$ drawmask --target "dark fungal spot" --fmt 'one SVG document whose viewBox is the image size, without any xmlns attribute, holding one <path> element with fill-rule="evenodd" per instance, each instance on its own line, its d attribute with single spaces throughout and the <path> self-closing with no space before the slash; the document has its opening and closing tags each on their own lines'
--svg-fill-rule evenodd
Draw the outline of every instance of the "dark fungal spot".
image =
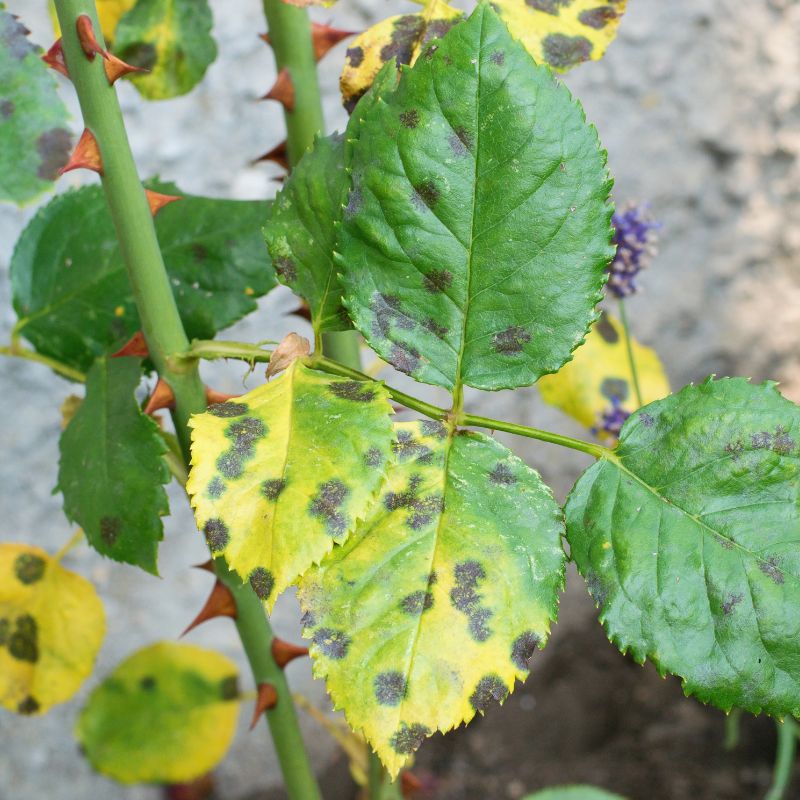
<svg viewBox="0 0 800 800">
<path fill-rule="evenodd" d="M 531 334 L 520 326 L 512 326 L 493 335 L 492 340 L 492 346 L 496 353 L 503 355 L 511 355 L 520 353 L 523 349 L 523 345 L 531 341 Z"/>
<path fill-rule="evenodd" d="M 592 9 L 588 9 L 581 12 L 578 18 L 581 23 L 591 28 L 600 30 L 617 17 L 617 11 L 611 6 L 607 5 L 597 7 Z"/>
<path fill-rule="evenodd" d="M 455 585 L 450 592 L 450 599 L 451 605 L 467 617 L 469 632 L 476 641 L 484 643 L 491 635 L 491 631 L 486 624 L 492 615 L 492 611 L 480 605 L 481 597 L 477 590 L 479 582 L 487 577 L 483 567 L 479 562 L 472 560 L 467 560 L 456 565 L 454 571 Z"/>
<path fill-rule="evenodd" d="M 424 31 L 425 22 L 419 14 L 402 15 L 395 21 L 390 40 L 380 51 L 380 58 L 382 62 L 387 62 L 393 58 L 398 66 L 402 64 L 409 64 L 413 56 L 414 50 Z"/>
<path fill-rule="evenodd" d="M 323 655 L 336 660 L 340 660 L 344 658 L 351 643 L 350 637 L 343 631 L 324 627 L 314 631 L 312 640 Z"/>
<path fill-rule="evenodd" d="M 189 249 L 195 261 L 202 264 L 208 259 L 209 252 L 207 247 L 201 243 L 195 242 L 190 245 Z"/>
<path fill-rule="evenodd" d="M 275 582 L 273 574 L 264 567 L 257 567 L 251 573 L 249 577 L 249 583 L 256 594 L 261 600 L 265 600 L 269 599 L 274 587 Z"/>
<path fill-rule="evenodd" d="M 33 663 L 37 662 L 39 658 L 38 641 L 38 626 L 35 619 L 29 613 L 16 618 L 15 629 L 8 638 L 7 646 L 9 654 L 16 659 Z"/>
<path fill-rule="evenodd" d="M 733 593 L 726 598 L 722 605 L 722 610 L 724 615 L 728 616 L 741 601 L 743 598 L 742 594 Z"/>
<path fill-rule="evenodd" d="M 240 416 L 248 412 L 249 408 L 246 404 L 232 401 L 225 401 L 227 402 L 212 404 L 207 408 L 207 412 L 219 418 L 230 418 Z"/>
<path fill-rule="evenodd" d="M 273 265 L 276 273 L 283 282 L 290 285 L 296 281 L 297 277 L 297 271 L 295 263 L 292 259 L 285 256 L 280 256 L 273 260 Z"/>
<path fill-rule="evenodd" d="M 211 499 L 219 499 L 225 491 L 226 486 L 221 477 L 215 476 L 209 483 L 206 490 L 207 496 Z"/>
<path fill-rule="evenodd" d="M 498 462 L 489 474 L 490 481 L 494 484 L 508 486 L 516 484 L 517 480 L 510 468 L 505 462 Z"/>
<path fill-rule="evenodd" d="M 590 40 L 582 36 L 571 37 L 558 33 L 554 33 L 547 36 L 543 41 L 543 49 L 546 61 L 557 68 L 566 68 L 590 59 L 592 50 L 592 44 Z"/>
<path fill-rule="evenodd" d="M 116 517 L 105 516 L 100 519 L 99 526 L 100 536 L 104 543 L 112 547 L 117 541 L 120 535 L 122 527 L 122 522 L 120 518 Z"/>
<path fill-rule="evenodd" d="M 416 591 L 404 597 L 400 602 L 400 607 L 403 612 L 410 615 L 415 616 L 419 615 L 433 607 L 434 599 L 431 591 Z"/>
<path fill-rule="evenodd" d="M 428 464 L 432 462 L 433 451 L 423 443 L 415 439 L 410 431 L 402 430 L 397 433 L 397 438 L 392 444 L 392 449 L 402 463 L 403 462 L 413 458 L 424 464 Z M 412 476 L 411 481 L 415 478 Z"/>
<path fill-rule="evenodd" d="M 588 592 L 598 606 L 602 608 L 608 596 L 608 592 L 596 572 L 587 572 L 585 578 Z"/>
<path fill-rule="evenodd" d="M 152 691 L 156 688 L 157 682 L 154 676 L 147 675 L 141 678 L 139 684 L 141 689 L 148 692 Z"/>
<path fill-rule="evenodd" d="M 376 396 L 375 390 L 368 384 L 364 382 L 352 380 L 352 381 L 337 382 L 329 384 L 329 389 L 332 394 L 341 399 L 357 402 L 370 402 L 374 400 Z"/>
<path fill-rule="evenodd" d="M 220 681 L 219 687 L 220 697 L 225 701 L 236 700 L 239 696 L 239 692 L 238 679 L 236 675 L 232 675 L 224 678 Z"/>
<path fill-rule="evenodd" d="M 724 549 L 729 550 L 733 549 L 734 545 L 732 541 L 726 537 L 719 534 L 715 532 L 714 537 L 715 541 Z"/>
<path fill-rule="evenodd" d="M 414 186 L 415 196 L 421 199 L 425 206 L 430 207 L 434 206 L 442 194 L 432 179 L 427 179 Z"/>
<path fill-rule="evenodd" d="M 300 619 L 300 624 L 302 629 L 311 628 L 316 627 L 316 620 L 313 612 L 309 611 L 304 611 Z"/>
<path fill-rule="evenodd" d="M 400 308 L 400 300 L 395 296 L 375 292 L 371 300 L 371 308 L 374 315 L 372 328 L 374 334 L 384 337 L 388 337 L 392 324 L 401 329 L 412 329 L 415 325 L 414 321 L 405 315 Z"/>
<path fill-rule="evenodd" d="M 439 439 L 443 439 L 447 437 L 448 430 L 446 425 L 438 420 L 424 420 L 421 424 L 421 428 L 423 435 L 429 436 Z"/>
<path fill-rule="evenodd" d="M 3 119 L 7 119 L 13 115 L 15 109 L 15 105 L 13 101 L 8 99 L 3 99 L 5 100 L 0 101 L 0 115 Z"/>
<path fill-rule="evenodd" d="M 44 574 L 46 566 L 45 560 L 39 556 L 29 553 L 23 553 L 16 558 L 14 564 L 14 572 L 19 581 L 27 585 L 32 584 L 40 580 Z"/>
<path fill-rule="evenodd" d="M 267 499 L 274 502 L 280 495 L 286 487 L 286 480 L 282 478 L 264 480 L 261 485 L 261 494 Z"/>
<path fill-rule="evenodd" d="M 391 349 L 388 358 L 389 362 L 398 370 L 407 374 L 412 374 L 418 367 L 420 363 L 420 354 L 416 349 L 410 346 L 403 346 L 398 344 L 394 344 Z"/>
<path fill-rule="evenodd" d="M 10 630 L 10 621 L 5 618 L 0 618 L 0 646 L 4 646 L 7 643 Z"/>
<path fill-rule="evenodd" d="M 744 449 L 743 441 L 740 438 L 725 445 L 724 452 L 730 456 L 733 461 L 738 460 Z"/>
<path fill-rule="evenodd" d="M 341 511 L 341 507 L 350 490 L 341 480 L 333 479 L 320 484 L 316 495 L 312 499 L 308 508 L 309 513 L 314 517 L 322 521 L 328 534 L 335 538 L 347 532 L 347 521 Z"/>
<path fill-rule="evenodd" d="M 621 402 L 627 399 L 630 393 L 629 385 L 626 379 L 610 377 L 603 380 L 600 387 L 600 391 L 603 396 L 609 399 L 615 399 Z"/>
<path fill-rule="evenodd" d="M 406 695 L 407 687 L 406 681 L 403 675 L 398 671 L 386 671 L 376 675 L 373 683 L 375 696 L 378 703 L 385 706 L 397 706 Z"/>
<path fill-rule="evenodd" d="M 452 18 L 450 19 L 433 19 L 428 23 L 422 38 L 422 43 L 425 44 L 435 39 L 442 39 L 446 34 L 456 23 L 460 22 L 460 18 Z"/>
<path fill-rule="evenodd" d="M 440 339 L 443 339 L 448 333 L 448 328 L 440 324 L 430 317 L 424 321 L 423 326 L 435 336 Z"/>
<path fill-rule="evenodd" d="M 40 705 L 36 699 L 33 696 L 29 695 L 18 704 L 17 709 L 17 713 L 24 715 L 32 715 L 39 711 Z"/>
<path fill-rule="evenodd" d="M 776 558 L 773 557 L 766 560 L 759 560 L 759 566 L 760 570 L 777 584 L 784 584 L 784 576 L 782 571 L 779 566 Z"/>
<path fill-rule="evenodd" d="M 383 462 L 383 455 L 380 449 L 376 447 L 371 448 L 364 454 L 363 459 L 365 466 L 372 468 L 378 468 Z"/>
<path fill-rule="evenodd" d="M 527 670 L 529 661 L 540 643 L 540 637 L 532 631 L 527 631 L 516 638 L 512 644 L 511 659 L 512 663 L 518 668 L 522 670 Z"/>
<path fill-rule="evenodd" d="M 417 723 L 407 724 L 404 721 L 390 739 L 390 746 L 398 753 L 404 755 L 409 755 L 416 751 L 425 739 L 430 733 L 430 729 L 424 725 Z"/>
<path fill-rule="evenodd" d="M 362 63 L 364 59 L 364 50 L 359 46 L 346 49 L 346 57 L 349 62 L 349 66 L 353 68 L 358 68 Z"/>
<path fill-rule="evenodd" d="M 795 447 L 795 441 L 790 437 L 785 429 L 779 426 L 776 429 L 772 447 L 773 451 L 780 455 L 788 455 Z"/>
<path fill-rule="evenodd" d="M 406 524 L 413 530 L 418 530 L 432 521 L 434 517 L 443 510 L 443 498 L 440 494 L 421 498 L 418 494 L 421 477 L 417 475 L 412 475 L 406 490 L 400 493 L 388 492 L 384 498 L 384 504 L 387 510 L 408 509 Z"/>
<path fill-rule="evenodd" d="M 343 105 L 348 114 L 352 114 L 360 99 L 365 95 L 369 88 L 365 88 L 365 89 L 358 91 L 351 95 L 347 96 L 343 96 Z"/>
<path fill-rule="evenodd" d="M 764 431 L 759 433 L 751 434 L 751 444 L 754 449 L 768 449 L 771 445 L 772 437 L 768 432 Z"/>
<path fill-rule="evenodd" d="M 127 63 L 146 70 L 152 71 L 158 60 L 158 53 L 155 45 L 148 42 L 136 42 L 122 51 L 118 56 Z"/>
<path fill-rule="evenodd" d="M 443 269 L 435 269 L 426 274 L 423 279 L 423 284 L 426 290 L 431 293 L 440 293 L 444 292 L 452 285 L 453 279 L 453 275 L 449 270 Z"/>
<path fill-rule="evenodd" d="M 363 198 L 361 190 L 355 183 L 356 181 L 356 177 L 354 173 L 353 179 L 354 183 L 353 187 L 348 196 L 348 201 L 344 210 L 344 215 L 346 219 L 351 219 L 360 210 L 363 203 Z"/>
<path fill-rule="evenodd" d="M 490 57 L 490 61 L 496 65 L 500 66 L 504 65 L 505 61 L 505 52 L 497 50 L 491 53 Z"/>
<path fill-rule="evenodd" d="M 221 454 L 217 460 L 216 465 L 219 470 L 225 478 L 231 479 L 235 479 L 243 475 L 244 467 L 241 456 L 231 449 Z"/>
<path fill-rule="evenodd" d="M 409 109 L 400 113 L 399 118 L 401 123 L 405 128 L 412 129 L 416 128 L 420 120 L 419 112 L 415 109 Z"/>
<path fill-rule="evenodd" d="M 509 691 L 508 688 L 499 676 L 495 674 L 489 674 L 480 679 L 474 691 L 470 697 L 470 702 L 475 710 L 484 713 L 493 701 L 500 703 L 507 697 Z"/>
<path fill-rule="evenodd" d="M 215 464 L 224 478 L 235 479 L 241 476 L 244 471 L 245 463 L 255 455 L 255 442 L 267 435 L 268 429 L 261 419 L 253 417 L 243 417 L 236 419 L 229 424 L 225 431 L 225 436 L 232 441 L 231 447 L 220 455 Z"/>
<path fill-rule="evenodd" d="M 533 9 L 541 11 L 553 15 L 558 15 L 561 7 L 569 4 L 573 0 L 525 0 L 526 4 Z"/>
<path fill-rule="evenodd" d="M 644 427 L 652 427 L 656 419 L 650 414 L 645 412 L 639 415 L 639 420 Z"/>
<path fill-rule="evenodd" d="M 208 545 L 212 552 L 218 552 L 224 550 L 229 541 L 229 533 L 227 525 L 220 518 L 215 518 L 207 520 L 203 527 L 203 531 Z"/>
<path fill-rule="evenodd" d="M 71 138 L 69 132 L 62 128 L 55 128 L 44 132 L 37 138 L 36 146 L 40 161 L 37 171 L 37 176 L 44 180 L 54 180 L 58 177 L 59 171 L 68 161 L 71 148 Z"/>
</svg>

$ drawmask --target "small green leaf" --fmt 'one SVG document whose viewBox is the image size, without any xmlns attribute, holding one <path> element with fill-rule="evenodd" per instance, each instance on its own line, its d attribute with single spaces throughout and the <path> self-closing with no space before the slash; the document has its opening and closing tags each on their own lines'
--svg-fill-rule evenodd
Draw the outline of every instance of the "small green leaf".
<svg viewBox="0 0 800 800">
<path fill-rule="evenodd" d="M 587 124 L 581 108 L 545 67 L 537 66 L 489 6 L 481 4 L 470 17 L 425 51 L 411 70 L 406 69 L 396 90 L 366 115 L 352 163 L 353 187 L 345 213 L 340 242 L 347 306 L 355 325 L 382 358 L 419 380 L 451 388 L 463 384 L 489 390 L 526 385 L 559 368 L 585 337 L 606 277 L 604 268 L 612 256 L 608 173 L 595 130 Z"/>
<path fill-rule="evenodd" d="M 102 604 L 92 584 L 80 576 L 62 567 L 58 561 L 39 548 L 18 544 L 0 543 L 0 705 L 12 711 L 27 715 L 45 713 L 53 706 L 71 698 L 90 674 L 105 634 L 105 616 Z"/>
<path fill-rule="evenodd" d="M 589 785 L 571 785 L 546 789 L 524 797 L 523 800 L 625 800 L 622 796 L 605 791 Z"/>
<path fill-rule="evenodd" d="M 640 409 L 624 425 L 618 448 L 589 468 L 577 482 L 566 504 L 568 538 L 574 559 L 601 611 L 600 617 L 612 642 L 640 662 L 650 657 L 660 671 L 682 676 L 685 692 L 728 711 L 733 705 L 758 714 L 762 710 L 777 716 L 800 713 L 800 549 L 800 409 L 777 392 L 774 384 L 751 385 L 744 379 L 709 380 Z"/>
<path fill-rule="evenodd" d="M 564 575 L 562 513 L 541 478 L 504 447 L 485 435 L 465 431 L 452 435 L 443 423 L 425 420 L 396 426 L 395 459 L 378 499 L 344 545 L 335 549 L 301 579 L 300 599 L 317 677 L 325 677 L 330 695 L 354 729 L 361 731 L 393 776 L 428 735 L 455 727 L 507 696 L 517 679 L 527 678 L 529 657 L 546 642 Z"/>
<path fill-rule="evenodd" d="M 41 49 L 26 38 L 29 32 L 16 17 L 0 7 L 0 139 L 0 199 L 22 204 L 50 189 L 59 169 L 67 163 L 71 148 L 71 137 L 66 125 L 67 112 L 57 93 L 54 77 L 40 58 Z"/>
<path fill-rule="evenodd" d="M 15 329 L 41 353 L 82 371 L 87 371 L 96 357 L 116 350 L 141 327 L 113 225 L 101 187 L 92 186 L 58 196 L 36 214 L 18 240 L 11 262 L 12 295 L 19 320 Z M 187 196 L 162 208 L 155 217 L 156 229 L 181 316 L 190 338 L 209 338 L 256 308 L 255 299 L 275 286 L 275 278 L 260 231 L 271 205 L 265 202 L 225 200 Z M 173 185 L 153 184 L 153 188 L 172 194 L 180 193 Z"/>
<path fill-rule="evenodd" d="M 216 58 L 217 48 L 211 34 L 213 19 L 207 0 L 138 0 L 133 8 L 122 16 L 117 25 L 114 38 L 114 54 L 129 64 L 147 69 L 149 73 L 132 76 L 131 80 L 144 97 L 151 100 L 165 99 L 186 94 L 202 79 L 208 67 Z"/>
<path fill-rule="evenodd" d="M 141 375 L 140 360 L 131 358 L 98 358 L 87 375 L 85 399 L 61 436 L 58 488 L 63 494 L 65 515 L 82 527 L 89 543 L 99 552 L 115 560 L 136 565 L 156 575 L 157 550 L 164 533 L 161 517 L 169 513 L 168 501 L 163 485 L 171 479 L 162 457 L 167 448 L 154 421 L 142 413 L 133 394 Z"/>
<path fill-rule="evenodd" d="M 222 760 L 235 734 L 239 708 L 236 664 L 219 653 L 191 645 L 160 642 L 138 651 L 121 663 L 91 694 L 77 721 L 75 735 L 94 768 L 122 783 L 150 783 L 171 784 L 188 782 L 207 773 Z"/>
<path fill-rule="evenodd" d="M 231 568 L 250 583 L 270 610 L 279 594 L 351 532 L 381 484 L 389 458 L 392 432 L 388 394 L 382 384 L 339 379 L 311 369 L 296 359 L 283 375 L 235 400 L 211 407 L 207 413 L 193 416 L 192 468 L 187 486 L 199 525 L 214 555 L 223 554 Z"/>
</svg>

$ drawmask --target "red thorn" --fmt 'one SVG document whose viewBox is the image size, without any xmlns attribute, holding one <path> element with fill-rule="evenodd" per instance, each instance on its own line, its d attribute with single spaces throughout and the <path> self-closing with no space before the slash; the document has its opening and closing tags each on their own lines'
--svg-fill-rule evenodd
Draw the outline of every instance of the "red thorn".
<svg viewBox="0 0 800 800">
<path fill-rule="evenodd" d="M 207 386 L 205 391 L 206 399 L 208 405 L 226 402 L 228 400 L 241 396 L 236 394 L 227 394 L 219 392 L 208 387 Z"/>
<path fill-rule="evenodd" d="M 104 59 L 108 57 L 108 53 L 100 46 L 96 39 L 93 29 L 92 22 L 88 15 L 82 14 L 76 19 L 76 28 L 80 44 L 84 53 L 89 60 L 93 61 L 96 55 L 101 55 Z"/>
<path fill-rule="evenodd" d="M 312 23 L 312 39 L 315 59 L 318 63 L 331 48 L 344 39 L 357 34 L 359 32 L 341 30 L 317 23 Z"/>
<path fill-rule="evenodd" d="M 296 316 L 307 321 L 311 322 L 311 316 L 310 309 L 308 305 L 305 301 L 301 301 L 298 307 L 287 313 L 290 315 Z"/>
<path fill-rule="evenodd" d="M 149 356 L 149 352 L 147 344 L 142 331 L 137 331 L 128 341 L 125 345 L 109 357 L 113 358 L 131 356 L 145 358 Z"/>
<path fill-rule="evenodd" d="M 250 726 L 250 730 L 254 729 L 260 717 L 265 711 L 273 708 L 277 705 L 278 699 L 277 691 L 273 685 L 267 682 L 258 684 L 258 693 L 253 715 Z"/>
<path fill-rule="evenodd" d="M 85 128 L 67 164 L 59 170 L 59 175 L 77 169 L 83 168 L 91 170 L 101 175 L 103 174 L 102 163 L 102 159 L 97 142 L 92 132 L 87 128 Z"/>
<path fill-rule="evenodd" d="M 211 797 L 214 791 L 214 782 L 213 775 L 210 773 L 187 783 L 170 784 L 165 787 L 165 796 L 166 800 L 205 800 Z"/>
<path fill-rule="evenodd" d="M 203 570 L 208 572 L 214 575 L 213 559 L 208 559 L 207 561 L 200 564 L 193 565 L 193 568 Z"/>
<path fill-rule="evenodd" d="M 287 144 L 286 139 L 278 144 L 269 151 L 256 159 L 251 163 L 257 163 L 263 161 L 272 161 L 288 171 L 290 167 L 288 159 Z"/>
<path fill-rule="evenodd" d="M 110 53 L 106 53 L 105 58 L 104 67 L 108 81 L 112 85 L 120 78 L 127 74 L 134 73 L 144 73 L 150 71 L 146 69 L 128 64 Z"/>
<path fill-rule="evenodd" d="M 59 37 L 50 48 L 45 55 L 42 56 L 42 60 L 51 68 L 68 78 L 70 77 L 66 66 L 63 52 L 62 39 Z"/>
<path fill-rule="evenodd" d="M 235 619 L 237 615 L 235 600 L 229 589 L 221 581 L 216 580 L 210 595 L 199 613 L 181 635 L 182 637 L 204 622 L 217 617 L 227 617 Z"/>
<path fill-rule="evenodd" d="M 282 68 L 279 73 L 275 83 L 265 96 L 259 99 L 264 100 L 275 100 L 281 103 L 287 111 L 293 112 L 295 104 L 295 92 L 293 83 L 289 72 L 287 68 Z"/>
<path fill-rule="evenodd" d="M 284 668 L 287 664 L 298 657 L 307 656 L 309 652 L 309 648 L 292 644 L 277 637 L 273 637 L 271 648 L 273 659 L 280 668 Z"/>
<path fill-rule="evenodd" d="M 167 408 L 171 409 L 175 407 L 175 396 L 169 384 L 160 376 L 157 383 L 144 409 L 144 413 L 150 415 L 159 410 Z"/>
<path fill-rule="evenodd" d="M 145 192 L 152 216 L 153 214 L 154 217 L 161 208 L 168 204 L 182 199 L 182 197 L 163 194 L 151 190 L 145 189 Z"/>
</svg>

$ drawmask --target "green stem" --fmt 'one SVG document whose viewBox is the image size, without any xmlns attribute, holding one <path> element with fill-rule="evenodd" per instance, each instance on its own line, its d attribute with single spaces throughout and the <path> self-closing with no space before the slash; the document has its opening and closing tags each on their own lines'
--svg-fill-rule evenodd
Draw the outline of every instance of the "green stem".
<svg viewBox="0 0 800 800">
<path fill-rule="evenodd" d="M 786 795 L 791 779 L 794 765 L 797 742 L 796 734 L 797 724 L 793 719 L 786 717 L 783 722 L 776 722 L 778 736 L 777 751 L 772 784 L 764 800 L 782 800 Z"/>
<path fill-rule="evenodd" d="M 34 351 L 23 348 L 16 344 L 12 344 L 12 346 L 0 346 L 0 355 L 19 358 L 42 364 L 48 367 L 65 378 L 78 382 L 85 382 L 85 375 L 82 373 L 56 360 L 38 353 Z"/>
<path fill-rule="evenodd" d="M 738 708 L 733 708 L 725 718 L 725 731 L 723 745 L 724 749 L 728 751 L 734 750 L 738 746 L 740 738 L 740 727 L 742 711 Z"/>
<path fill-rule="evenodd" d="M 625 303 L 624 299 L 620 298 L 618 302 L 620 318 L 623 328 L 628 360 L 631 372 L 637 405 L 640 408 L 644 405 L 639 381 L 637 364 L 634 356 L 632 340 L 630 332 Z"/>
</svg>

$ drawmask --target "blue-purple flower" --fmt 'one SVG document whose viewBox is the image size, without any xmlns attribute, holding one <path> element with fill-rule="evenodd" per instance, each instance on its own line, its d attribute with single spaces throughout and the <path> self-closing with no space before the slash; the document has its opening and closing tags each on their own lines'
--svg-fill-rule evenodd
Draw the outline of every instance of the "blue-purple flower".
<svg viewBox="0 0 800 800">
<path fill-rule="evenodd" d="M 617 246 L 616 254 L 608 269 L 610 274 L 607 284 L 608 289 L 616 298 L 623 298 L 634 294 L 638 289 L 636 282 L 639 272 L 648 266 L 656 252 L 657 230 L 661 225 L 652 218 L 648 206 L 629 203 L 622 210 L 613 214 L 612 223 L 615 229 L 613 241 Z"/>
</svg>

